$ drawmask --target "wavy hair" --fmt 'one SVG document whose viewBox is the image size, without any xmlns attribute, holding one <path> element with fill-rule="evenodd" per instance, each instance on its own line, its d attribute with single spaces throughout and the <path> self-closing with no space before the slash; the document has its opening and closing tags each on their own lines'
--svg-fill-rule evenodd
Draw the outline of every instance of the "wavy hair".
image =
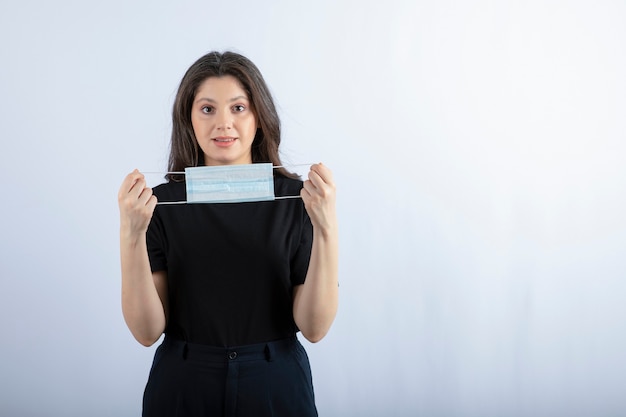
<svg viewBox="0 0 626 417">
<path fill-rule="evenodd" d="M 251 151 L 253 163 L 269 162 L 276 166 L 282 165 L 279 155 L 279 147 L 281 139 L 280 121 L 270 91 L 259 70 L 254 63 L 242 55 L 229 51 L 222 53 L 213 51 L 198 59 L 187 71 L 182 79 L 176 96 L 172 114 L 173 123 L 168 166 L 168 172 L 181 172 L 187 167 L 204 166 L 204 156 L 195 136 L 191 120 L 192 105 L 200 85 L 208 78 L 213 77 L 232 76 L 237 79 L 248 96 L 257 120 L 258 128 L 253 141 Z M 274 171 L 289 178 L 298 178 L 298 176 L 289 172 L 282 167 Z M 168 173 L 167 178 L 171 181 L 182 181 L 182 176 Z"/>
</svg>

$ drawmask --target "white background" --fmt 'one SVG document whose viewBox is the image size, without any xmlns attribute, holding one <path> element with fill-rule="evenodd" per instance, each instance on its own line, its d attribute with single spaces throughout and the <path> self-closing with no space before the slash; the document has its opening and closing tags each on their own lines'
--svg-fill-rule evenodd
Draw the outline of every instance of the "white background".
<svg viewBox="0 0 626 417">
<path fill-rule="evenodd" d="M 284 126 L 283 160 L 291 163 L 324 162 L 333 169 L 338 187 L 338 207 L 341 224 L 341 306 L 333 329 L 319 345 L 305 344 L 311 358 L 318 406 L 321 416 L 626 416 L 626 220 L 626 144 L 626 4 L 622 1 L 474 1 L 450 0 L 273 2 L 147 1 L 2 1 L 0 8 L 0 113 L 2 200 L 0 223 L 0 416 L 137 416 L 154 349 L 137 344 L 123 322 L 120 305 L 117 189 L 130 170 L 158 171 L 166 169 L 172 100 L 181 77 L 190 64 L 207 51 L 232 49 L 248 56 L 260 67 L 275 96 Z"/>
</svg>

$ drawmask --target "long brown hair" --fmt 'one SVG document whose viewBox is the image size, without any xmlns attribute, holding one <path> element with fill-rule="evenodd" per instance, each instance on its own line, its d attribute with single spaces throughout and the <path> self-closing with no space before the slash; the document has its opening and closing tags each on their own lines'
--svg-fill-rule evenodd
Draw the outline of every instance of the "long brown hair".
<svg viewBox="0 0 626 417">
<path fill-rule="evenodd" d="M 252 61 L 242 55 L 228 51 L 223 53 L 211 52 L 198 59 L 187 71 L 182 79 L 178 90 L 173 108 L 172 119 L 173 123 L 168 168 L 169 172 L 181 172 L 187 167 L 204 166 L 204 155 L 197 142 L 191 122 L 191 108 L 199 87 L 208 77 L 219 77 L 229 75 L 237 79 L 248 96 L 257 120 L 258 127 L 251 149 L 253 163 L 270 162 L 275 166 L 282 165 L 279 155 L 280 133 L 280 121 L 270 91 L 259 70 Z M 291 178 L 299 177 L 281 168 L 274 171 L 278 173 Z M 175 181 L 182 180 L 181 176 L 168 174 L 167 179 Z"/>
</svg>

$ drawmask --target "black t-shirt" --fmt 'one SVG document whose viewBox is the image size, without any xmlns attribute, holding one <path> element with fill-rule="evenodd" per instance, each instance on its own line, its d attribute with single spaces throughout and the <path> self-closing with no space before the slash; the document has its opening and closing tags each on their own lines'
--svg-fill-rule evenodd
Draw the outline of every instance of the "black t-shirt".
<svg viewBox="0 0 626 417">
<path fill-rule="evenodd" d="M 264 202 L 157 205 L 147 233 L 148 252 L 152 271 L 167 271 L 169 303 L 169 314 L 165 333 L 171 336 L 189 342 L 220 346 L 237 346 L 274 340 L 292 336 L 297 330 L 293 317 L 292 287 L 304 283 L 309 262 L 312 242 L 312 226 L 301 199 L 288 199 Z M 185 182 L 170 182 L 155 187 L 153 191 L 159 201 L 184 201 L 186 196 Z M 275 196 L 298 195 L 303 182 L 276 175 L 274 180 Z"/>
</svg>

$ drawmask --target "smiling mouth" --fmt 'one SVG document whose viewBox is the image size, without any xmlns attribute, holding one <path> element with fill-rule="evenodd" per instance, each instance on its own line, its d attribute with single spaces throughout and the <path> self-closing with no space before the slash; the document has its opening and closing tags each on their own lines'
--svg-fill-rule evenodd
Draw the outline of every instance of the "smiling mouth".
<svg viewBox="0 0 626 417">
<path fill-rule="evenodd" d="M 217 142 L 223 142 L 221 143 L 228 142 L 232 142 L 237 138 L 223 138 L 220 137 L 212 139 Z"/>
</svg>

